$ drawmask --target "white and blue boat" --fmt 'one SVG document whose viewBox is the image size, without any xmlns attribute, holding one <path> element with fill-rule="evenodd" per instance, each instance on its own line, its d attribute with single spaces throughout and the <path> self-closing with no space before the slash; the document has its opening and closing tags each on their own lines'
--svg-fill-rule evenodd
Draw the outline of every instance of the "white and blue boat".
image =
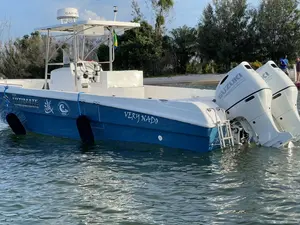
<svg viewBox="0 0 300 225">
<path fill-rule="evenodd" d="M 220 148 L 252 142 L 269 147 L 281 147 L 299 137 L 300 120 L 295 102 L 297 102 L 297 94 L 294 90 L 295 85 L 286 81 L 283 87 L 278 88 L 268 81 L 272 78 L 278 82 L 285 78 L 272 60 L 264 65 L 261 73 L 254 71 L 248 63 L 244 62 L 229 72 L 219 84 L 216 90 L 206 90 L 186 88 L 143 85 L 143 72 L 138 70 L 120 71 L 113 71 L 114 52 L 113 43 L 113 30 L 119 32 L 140 27 L 138 23 L 114 21 L 89 20 L 83 21 L 78 20 L 78 11 L 73 8 L 66 8 L 58 11 L 58 19 L 62 21 L 58 25 L 44 27 L 36 30 L 47 33 L 47 43 L 45 79 L 6 79 L 0 81 L 1 117 L 10 127 L 16 135 L 24 135 L 30 132 L 46 135 L 80 140 L 86 143 L 92 143 L 108 140 L 151 144 L 200 152 L 205 152 Z M 53 70 L 48 74 L 49 59 L 50 39 L 52 33 L 60 35 L 69 35 L 72 42 L 72 56 L 65 53 L 61 68 Z M 108 38 L 109 54 L 109 62 L 97 62 L 85 60 L 88 54 L 84 55 L 84 44 L 80 45 L 78 41 L 90 36 L 102 36 Z M 109 71 L 103 71 L 100 66 L 104 63 L 109 63 Z M 289 121 L 288 126 L 282 127 L 283 121 Z M 281 109 L 281 103 L 285 101 L 285 108 Z M 272 89 L 276 89 L 275 98 Z M 266 71 L 269 75 L 266 79 Z"/>
</svg>

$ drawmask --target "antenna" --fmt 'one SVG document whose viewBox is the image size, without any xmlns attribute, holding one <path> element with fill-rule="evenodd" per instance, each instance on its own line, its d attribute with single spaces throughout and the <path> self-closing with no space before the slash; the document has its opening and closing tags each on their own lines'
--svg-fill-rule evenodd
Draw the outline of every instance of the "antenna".
<svg viewBox="0 0 300 225">
<path fill-rule="evenodd" d="M 114 6 L 114 21 L 116 21 L 117 13 L 118 11 L 117 6 Z"/>
<path fill-rule="evenodd" d="M 75 8 L 62 8 L 57 11 L 57 20 L 60 20 L 61 22 L 61 24 L 72 23 L 76 22 L 76 21 L 79 17 L 78 10 Z"/>
</svg>

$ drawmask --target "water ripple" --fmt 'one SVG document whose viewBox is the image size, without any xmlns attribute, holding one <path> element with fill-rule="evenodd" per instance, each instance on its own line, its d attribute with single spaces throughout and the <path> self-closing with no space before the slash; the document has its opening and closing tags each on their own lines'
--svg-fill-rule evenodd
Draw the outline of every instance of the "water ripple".
<svg viewBox="0 0 300 225">
<path fill-rule="evenodd" d="M 82 147 L 80 143 L 68 140 L 31 134 L 25 137 L 15 137 L 4 125 L 0 125 L 0 179 L 0 224 L 136 224 L 275 224 L 300 224 L 300 207 L 298 203 L 300 199 L 300 144 L 296 143 L 297 147 L 291 150 L 266 148 L 250 148 L 241 150 L 233 149 L 203 154 L 158 148 L 151 149 L 146 146 L 125 147 L 125 145 L 117 146 L 107 143 L 100 144 L 91 148 Z"/>
</svg>

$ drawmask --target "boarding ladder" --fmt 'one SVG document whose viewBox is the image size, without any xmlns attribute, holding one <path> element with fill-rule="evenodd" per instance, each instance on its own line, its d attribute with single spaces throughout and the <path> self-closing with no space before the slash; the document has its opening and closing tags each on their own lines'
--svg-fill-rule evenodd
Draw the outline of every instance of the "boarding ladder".
<svg viewBox="0 0 300 225">
<path fill-rule="evenodd" d="M 230 121 L 229 120 L 225 120 L 221 121 L 222 120 L 218 119 L 217 112 L 216 110 L 221 111 L 225 114 L 225 110 L 221 108 L 216 108 L 218 109 L 213 108 L 209 108 L 208 111 L 213 111 L 215 115 L 215 120 L 212 120 L 216 123 L 218 131 L 219 138 L 220 144 L 221 149 L 222 149 L 228 146 L 231 147 L 235 146 L 234 145 L 234 141 L 231 129 Z"/>
</svg>

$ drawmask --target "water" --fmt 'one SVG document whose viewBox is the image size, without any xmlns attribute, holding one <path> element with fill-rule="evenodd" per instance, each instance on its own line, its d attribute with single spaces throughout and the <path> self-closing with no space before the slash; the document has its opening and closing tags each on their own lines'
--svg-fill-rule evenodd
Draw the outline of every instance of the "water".
<svg viewBox="0 0 300 225">
<path fill-rule="evenodd" d="M 117 144 L 105 143 L 89 148 L 81 146 L 79 142 L 63 139 L 31 134 L 25 137 L 15 137 L 5 125 L 0 124 L 0 224 L 65 224 L 126 224 L 249 224 L 299 224 L 300 220 L 300 143 L 293 149 L 251 148 L 240 150 L 221 150 L 205 154 L 200 154 L 191 152 L 158 148 L 153 149 L 146 146 L 128 146 Z"/>
</svg>

